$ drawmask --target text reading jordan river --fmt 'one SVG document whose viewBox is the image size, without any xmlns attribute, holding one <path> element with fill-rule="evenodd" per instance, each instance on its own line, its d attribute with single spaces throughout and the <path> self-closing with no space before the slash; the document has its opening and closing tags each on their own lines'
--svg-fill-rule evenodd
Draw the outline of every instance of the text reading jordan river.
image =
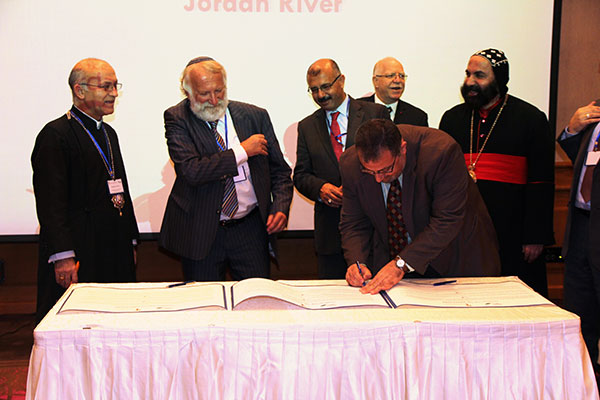
<svg viewBox="0 0 600 400">
<path fill-rule="evenodd" d="M 193 11 L 208 12 L 217 12 L 266 13 L 270 12 L 291 13 L 339 13 L 341 8 L 342 0 L 245 0 L 189 0 L 189 3 L 184 4 L 184 10 L 189 12 Z"/>
</svg>

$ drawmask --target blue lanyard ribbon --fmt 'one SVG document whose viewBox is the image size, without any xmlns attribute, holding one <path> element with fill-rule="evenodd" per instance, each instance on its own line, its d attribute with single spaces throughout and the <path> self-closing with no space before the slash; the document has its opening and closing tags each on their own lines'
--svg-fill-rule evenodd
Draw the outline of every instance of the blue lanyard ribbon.
<svg viewBox="0 0 600 400">
<path fill-rule="evenodd" d="M 110 176 L 113 181 L 115 179 L 114 170 L 112 166 L 112 151 L 111 146 L 104 124 L 102 124 L 102 127 L 107 145 L 108 148 L 111 154 L 111 158 L 110 163 L 103 151 L 94 137 L 91 133 L 85 126 L 79 117 L 74 113 L 70 111 L 70 115 L 78 122 L 88 135 L 90 139 L 91 139 L 102 158 L 104 162 L 106 168 Z"/>
</svg>

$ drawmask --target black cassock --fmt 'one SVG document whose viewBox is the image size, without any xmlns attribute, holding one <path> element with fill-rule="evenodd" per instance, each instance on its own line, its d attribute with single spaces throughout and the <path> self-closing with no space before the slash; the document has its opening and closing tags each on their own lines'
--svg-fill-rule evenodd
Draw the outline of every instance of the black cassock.
<svg viewBox="0 0 600 400">
<path fill-rule="evenodd" d="M 123 181 L 125 203 L 121 215 L 112 202 L 107 183 L 110 176 L 99 152 L 90 137 L 75 118 L 65 115 L 47 124 L 38 135 L 32 155 L 33 181 L 38 219 L 40 224 L 37 310 L 38 321 L 48 312 L 65 290 L 55 282 L 54 267 L 48 260 L 51 255 L 71 250 L 75 251 L 75 259 L 81 263 L 78 273 L 79 282 L 124 282 L 135 281 L 135 267 L 133 251 L 133 240 L 138 240 L 139 234 L 130 196 L 123 162 L 116 133 L 108 124 L 103 123 L 104 129 L 97 129 L 95 121 L 73 107 L 70 111 L 79 118 L 95 139 L 111 164 L 111 149 L 114 160 L 115 178 Z M 110 144 L 109 148 L 104 132 L 105 128 Z"/>
<path fill-rule="evenodd" d="M 488 139 L 474 172 L 477 177 L 477 184 L 494 224 L 499 241 L 502 275 L 516 275 L 538 292 L 547 297 L 548 292 L 545 261 L 542 255 L 531 264 L 524 261 L 522 247 L 526 244 L 553 244 L 554 158 L 554 138 L 545 114 L 534 106 L 510 95 Z M 471 145 L 471 127 L 472 109 L 463 103 L 445 112 L 440 123 L 440 129 L 448 133 L 461 145 L 467 166 L 476 159 L 503 104 L 503 97 L 484 119 L 476 109 L 473 118 L 473 140 Z"/>
</svg>

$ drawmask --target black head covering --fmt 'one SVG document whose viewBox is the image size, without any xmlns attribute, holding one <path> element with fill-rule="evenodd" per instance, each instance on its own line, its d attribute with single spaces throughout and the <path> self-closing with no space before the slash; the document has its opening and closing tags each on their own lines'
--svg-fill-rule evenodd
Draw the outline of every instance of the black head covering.
<svg viewBox="0 0 600 400">
<path fill-rule="evenodd" d="M 186 64 L 186 68 L 190 66 L 191 65 L 199 63 L 206 61 L 214 61 L 214 59 L 210 57 L 206 56 L 199 56 L 201 57 L 197 57 L 189 61 L 187 65 Z"/>
<path fill-rule="evenodd" d="M 509 64 L 507 59 L 503 51 L 491 48 L 479 51 L 472 55 L 480 56 L 486 58 L 490 63 L 492 67 L 501 95 L 503 96 L 508 92 L 507 84 L 509 80 Z"/>
</svg>

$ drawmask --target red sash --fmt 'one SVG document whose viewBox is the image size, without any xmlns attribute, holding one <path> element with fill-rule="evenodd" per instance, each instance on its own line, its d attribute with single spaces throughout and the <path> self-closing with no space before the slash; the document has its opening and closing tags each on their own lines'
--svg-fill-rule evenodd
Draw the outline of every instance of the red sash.
<svg viewBox="0 0 600 400">
<path fill-rule="evenodd" d="M 526 157 L 491 153 L 482 153 L 476 164 L 475 171 L 477 179 L 494 181 L 517 184 L 527 184 L 527 162 Z M 477 154 L 464 154 L 466 165 L 468 166 L 471 158 L 473 161 L 477 158 Z"/>
</svg>

